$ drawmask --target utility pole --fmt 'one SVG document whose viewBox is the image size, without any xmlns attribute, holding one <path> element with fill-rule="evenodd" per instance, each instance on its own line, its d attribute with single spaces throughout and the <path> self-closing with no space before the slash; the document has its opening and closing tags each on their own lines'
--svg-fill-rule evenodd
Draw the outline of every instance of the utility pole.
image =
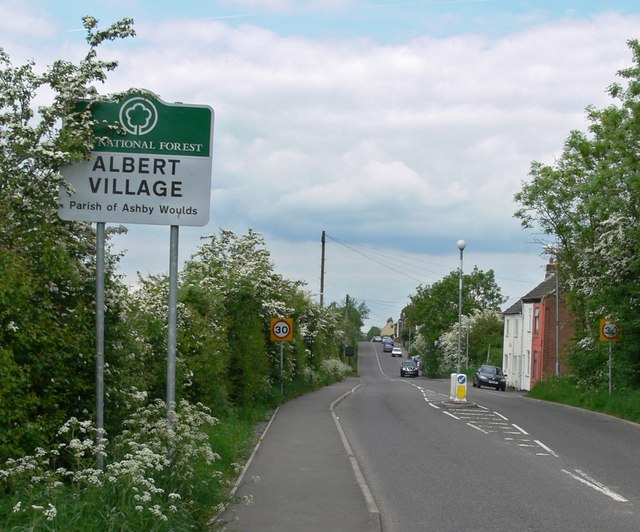
<svg viewBox="0 0 640 532">
<path fill-rule="evenodd" d="M 556 354 L 555 372 L 556 376 L 560 375 L 560 362 L 559 358 L 560 348 L 560 290 L 559 277 L 558 264 L 556 261 L 555 266 L 555 285 L 556 283 L 555 292 L 555 312 L 556 316 L 555 331 L 555 356 Z"/>
<path fill-rule="evenodd" d="M 325 258 L 326 236 L 326 232 L 327 231 L 323 230 L 321 240 L 322 247 L 321 256 L 321 266 L 320 289 L 320 307 L 323 308 L 324 296 L 324 274 Z"/>
<path fill-rule="evenodd" d="M 349 365 L 352 366 L 352 361 L 353 355 L 352 347 L 350 344 L 351 339 L 349 333 L 351 329 L 348 321 L 349 319 L 349 308 L 350 298 L 348 294 L 346 295 L 344 317 L 345 329 L 347 332 L 347 336 L 345 345 L 344 354 L 349 360 Z"/>
</svg>

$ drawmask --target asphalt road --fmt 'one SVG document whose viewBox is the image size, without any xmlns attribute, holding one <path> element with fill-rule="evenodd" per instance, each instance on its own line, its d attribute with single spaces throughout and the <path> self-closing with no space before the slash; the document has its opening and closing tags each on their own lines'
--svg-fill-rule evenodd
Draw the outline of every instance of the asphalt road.
<svg viewBox="0 0 640 532">
<path fill-rule="evenodd" d="M 529 399 L 519 393 L 469 388 L 467 398 L 470 407 L 452 409 L 448 399 L 449 381 L 399 377 L 399 359 L 382 352 L 381 343 L 361 343 L 359 349 L 359 372 L 362 385 L 351 395 L 336 406 L 335 410 L 377 505 L 384 532 L 497 530 L 540 531 L 638 531 L 640 526 L 640 429 L 638 425 L 576 409 Z"/>
</svg>

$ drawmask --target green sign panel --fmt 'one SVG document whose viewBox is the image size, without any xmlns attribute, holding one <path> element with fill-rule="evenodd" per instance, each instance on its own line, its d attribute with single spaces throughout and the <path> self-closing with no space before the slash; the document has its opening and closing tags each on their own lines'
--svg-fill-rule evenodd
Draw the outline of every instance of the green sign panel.
<svg viewBox="0 0 640 532">
<path fill-rule="evenodd" d="M 131 96 L 120 102 L 96 103 L 92 111 L 96 141 L 89 160 L 66 167 L 61 171 L 75 192 L 70 193 L 62 187 L 59 194 L 59 216 L 63 219 L 102 222 L 135 223 L 202 226 L 209 222 L 214 112 L 210 107 L 180 104 L 169 104 L 148 96 Z"/>
</svg>

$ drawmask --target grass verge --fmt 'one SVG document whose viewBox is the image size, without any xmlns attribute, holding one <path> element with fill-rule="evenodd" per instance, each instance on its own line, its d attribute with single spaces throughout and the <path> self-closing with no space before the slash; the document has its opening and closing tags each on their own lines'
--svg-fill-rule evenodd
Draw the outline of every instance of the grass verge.
<svg viewBox="0 0 640 532">
<path fill-rule="evenodd" d="M 569 376 L 551 377 L 540 382 L 527 394 L 530 397 L 570 405 L 615 416 L 633 422 L 640 423 L 640 390 L 614 390 L 609 394 L 608 388 L 585 388 L 573 377 Z"/>
</svg>

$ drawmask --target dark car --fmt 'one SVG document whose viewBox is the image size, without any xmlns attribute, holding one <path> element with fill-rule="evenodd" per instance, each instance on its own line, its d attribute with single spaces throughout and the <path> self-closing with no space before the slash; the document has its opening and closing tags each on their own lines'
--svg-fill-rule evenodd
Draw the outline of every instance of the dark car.
<svg viewBox="0 0 640 532">
<path fill-rule="evenodd" d="M 392 341 L 384 341 L 383 344 L 383 352 L 392 352 L 394 346 L 394 342 Z"/>
<path fill-rule="evenodd" d="M 498 390 L 506 391 L 506 376 L 500 367 L 491 365 L 484 364 L 475 373 L 472 386 L 480 388 L 483 386 L 496 388 L 494 389 Z"/>
<path fill-rule="evenodd" d="M 400 376 L 403 377 L 407 376 L 416 377 L 418 376 L 418 367 L 413 360 L 407 360 L 402 362 L 400 369 Z"/>
</svg>

